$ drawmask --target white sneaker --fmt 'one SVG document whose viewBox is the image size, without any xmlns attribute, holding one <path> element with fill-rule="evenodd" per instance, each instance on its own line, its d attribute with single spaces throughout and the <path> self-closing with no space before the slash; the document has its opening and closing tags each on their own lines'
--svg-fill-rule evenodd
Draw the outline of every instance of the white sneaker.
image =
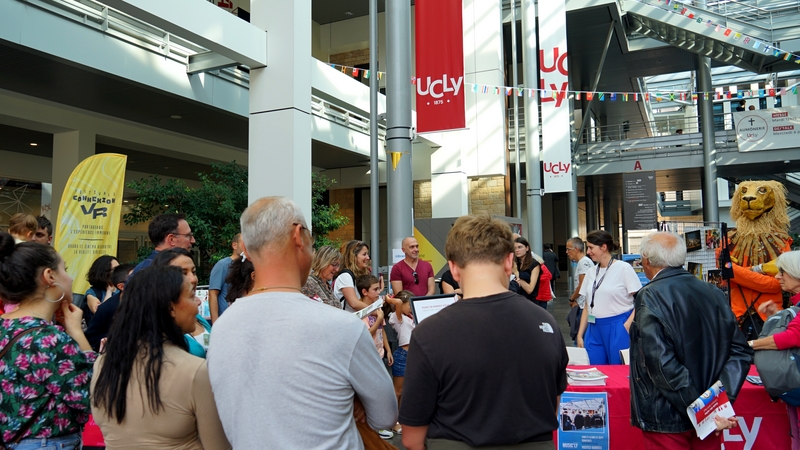
<svg viewBox="0 0 800 450">
<path fill-rule="evenodd" d="M 381 438 L 385 440 L 389 440 L 393 438 L 394 434 L 392 431 L 386 430 L 377 430 L 377 432 Z"/>
</svg>

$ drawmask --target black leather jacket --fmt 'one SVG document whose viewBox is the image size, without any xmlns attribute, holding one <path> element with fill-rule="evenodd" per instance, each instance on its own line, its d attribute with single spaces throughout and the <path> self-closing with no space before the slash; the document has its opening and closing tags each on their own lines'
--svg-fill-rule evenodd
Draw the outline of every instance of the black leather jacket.
<svg viewBox="0 0 800 450">
<path fill-rule="evenodd" d="M 635 318 L 630 329 L 631 345 L 630 352 L 631 424 L 645 431 L 672 433 L 686 432 L 693 429 L 685 409 L 716 381 L 721 380 L 731 401 L 735 400 L 750 368 L 753 352 L 737 327 L 735 318 L 723 293 L 718 289 L 699 280 L 682 268 L 665 268 L 648 284 L 639 291 L 635 298 Z"/>
</svg>

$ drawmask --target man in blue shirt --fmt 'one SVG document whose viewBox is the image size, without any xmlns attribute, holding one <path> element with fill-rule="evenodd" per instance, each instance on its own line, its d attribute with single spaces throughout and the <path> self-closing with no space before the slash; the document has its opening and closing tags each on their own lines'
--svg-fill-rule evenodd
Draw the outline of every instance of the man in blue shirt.
<svg viewBox="0 0 800 450">
<path fill-rule="evenodd" d="M 191 251 L 192 246 L 195 242 L 194 236 L 188 223 L 185 219 L 185 214 L 161 214 L 153 218 L 148 227 L 148 235 L 155 248 L 148 257 L 137 265 L 131 274 L 132 277 L 139 271 L 151 265 L 154 258 L 160 251 L 178 247 Z"/>
<path fill-rule="evenodd" d="M 232 250 L 232 255 L 217 262 L 211 271 L 209 285 L 209 306 L 212 324 L 216 321 L 219 316 L 227 309 L 228 305 L 226 298 L 229 288 L 229 284 L 225 282 L 231 264 L 234 260 L 239 259 L 242 251 L 241 240 L 241 234 L 236 234 L 233 239 L 231 244 Z"/>
</svg>

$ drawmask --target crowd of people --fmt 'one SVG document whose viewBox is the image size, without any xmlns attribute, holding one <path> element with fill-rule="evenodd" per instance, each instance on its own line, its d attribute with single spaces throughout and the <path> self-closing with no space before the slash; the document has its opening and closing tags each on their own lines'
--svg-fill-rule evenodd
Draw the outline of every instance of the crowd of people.
<svg viewBox="0 0 800 450">
<path fill-rule="evenodd" d="M 458 294 L 459 301 L 417 324 L 411 309 L 412 298 L 435 294 L 435 273 L 429 262 L 420 259 L 417 239 L 408 236 L 401 244 L 405 258 L 393 266 L 388 282 L 370 270 L 370 246 L 359 240 L 313 249 L 314 240 L 298 205 L 282 197 L 263 197 L 241 215 L 241 233 L 231 240 L 231 255 L 215 265 L 209 286 L 210 319 L 200 315 L 196 271 L 190 250 L 196 241 L 184 214 L 164 214 L 153 218 L 147 230 L 155 250 L 137 266 L 122 264 L 109 255 L 98 258 L 89 270 L 84 308 L 72 304 L 72 282 L 63 260 L 51 246 L 52 224 L 31 216 L 13 216 L 8 233 L 0 233 L 0 294 L 5 312 L 0 319 L 0 446 L 26 450 L 52 444 L 67 450 L 81 448 L 81 429 L 92 413 L 109 448 L 357 448 L 399 435 L 409 450 L 512 446 L 522 449 L 553 449 L 552 432 L 558 427 L 559 399 L 567 385 L 568 352 L 558 323 L 546 308 L 555 297 L 554 280 L 560 276 L 552 248 L 537 256 L 524 237 L 513 235 L 507 223 L 485 216 L 464 216 L 455 221 L 444 246 L 448 267 L 441 277 L 440 292 Z M 717 380 L 722 380 L 731 401 L 735 401 L 756 350 L 800 348 L 800 321 L 775 336 L 747 342 L 722 292 L 685 271 L 686 246 L 681 236 L 664 232 L 649 234 L 641 243 L 642 266 L 650 282 L 643 287 L 631 266 L 614 258 L 618 248 L 609 232 L 598 230 L 566 241 L 567 257 L 576 264 L 568 323 L 575 346 L 586 348 L 591 364 L 620 364 L 620 350 L 631 349 L 631 423 L 643 431 L 646 448 L 720 448 L 719 437 L 699 440 L 686 414 L 686 407 Z M 800 252 L 787 252 L 777 259 L 781 287 L 800 302 Z M 788 407 L 794 440 L 799 434 L 797 408 Z M 735 419 L 714 418 L 718 430 L 738 426 Z M 762 314 L 775 314 L 776 304 L 764 303 Z M 582 428 L 571 418 L 565 429 Z"/>
</svg>

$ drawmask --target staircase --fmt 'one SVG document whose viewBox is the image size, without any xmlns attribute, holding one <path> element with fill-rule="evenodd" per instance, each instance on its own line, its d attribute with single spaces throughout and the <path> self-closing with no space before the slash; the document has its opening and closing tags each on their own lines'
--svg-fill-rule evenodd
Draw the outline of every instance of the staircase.
<svg viewBox="0 0 800 450">
<path fill-rule="evenodd" d="M 696 54 L 709 57 L 724 65 L 733 65 L 752 72 L 769 73 L 798 69 L 795 58 L 790 55 L 788 60 L 784 60 L 785 53 L 774 56 L 774 46 L 790 40 L 800 38 L 800 0 L 784 0 L 780 1 L 756 0 L 709 2 L 710 8 L 704 9 L 672 2 L 667 5 L 665 0 L 623 0 L 627 35 L 649 37 Z M 795 55 L 800 55 L 800 51 L 795 51 Z M 799 49 L 787 48 L 791 51 Z"/>
</svg>

